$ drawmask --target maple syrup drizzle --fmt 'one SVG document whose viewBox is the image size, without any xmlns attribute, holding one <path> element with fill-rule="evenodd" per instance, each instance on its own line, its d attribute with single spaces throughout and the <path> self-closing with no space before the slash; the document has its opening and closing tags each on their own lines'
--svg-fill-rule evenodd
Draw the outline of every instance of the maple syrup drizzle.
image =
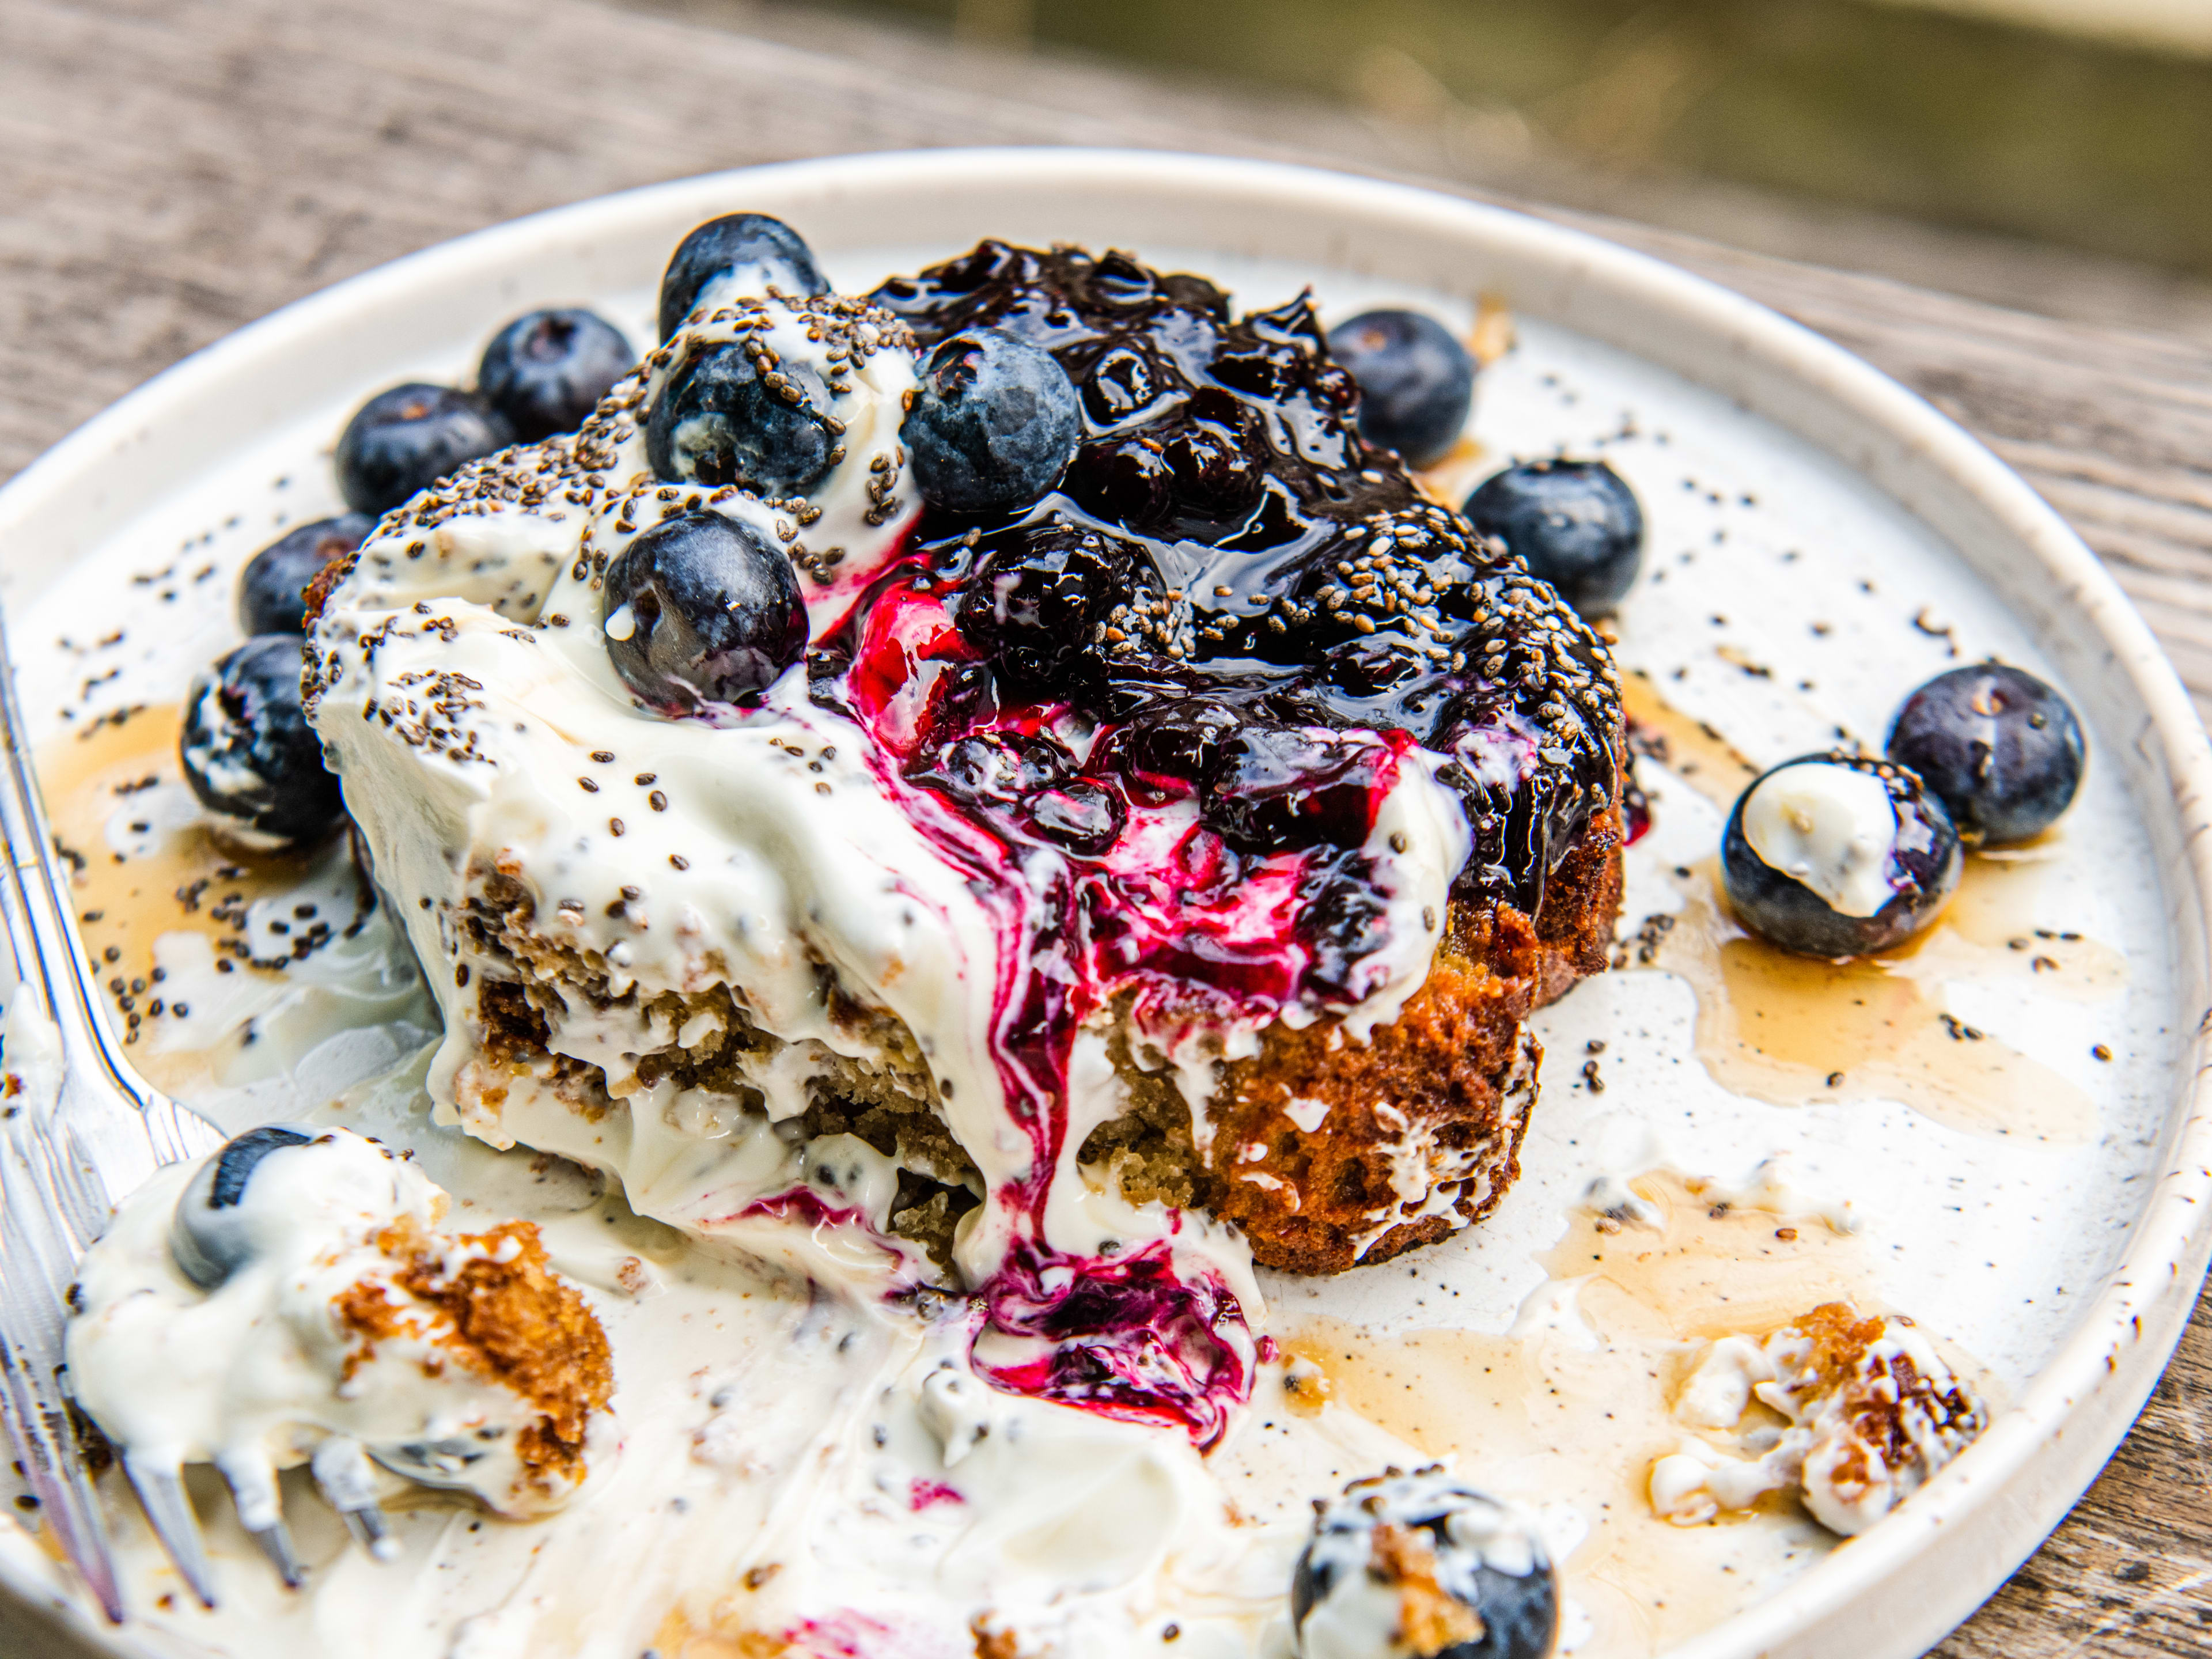
<svg viewBox="0 0 2212 1659">
<path fill-rule="evenodd" d="M 1662 766 L 1725 811 L 1742 792 L 1762 770 L 1710 724 L 1692 718 L 1668 704 L 1646 672 L 1630 668 L 1623 672 L 1623 708 L 1627 720 L 1631 750 Z"/>
<path fill-rule="evenodd" d="M 1841 1099 L 1893 1098 L 1954 1129 L 2076 1145 L 2095 1133 L 2096 1106 L 2080 1085 L 1948 1009 L 1945 985 L 2027 980 L 2038 994 L 2081 1002 L 2113 998 L 2126 986 L 2126 962 L 2118 951 L 2044 918 L 2040 887 L 2065 848 L 2063 830 L 2026 846 L 1970 853 L 1959 892 L 1934 926 L 1903 947 L 1841 963 L 1786 953 L 1749 933 L 1729 910 L 1714 859 L 1675 874 L 1686 902 L 1678 914 L 1626 921 L 1631 937 L 1615 951 L 1615 967 L 1656 968 L 1686 979 L 1698 994 L 1697 1053 L 1717 1083 L 1736 1093 L 1786 1107 Z M 1626 673 L 1624 702 L 1636 748 L 1725 811 L 1761 769 L 1720 732 L 1669 707 L 1646 673 Z"/>
<path fill-rule="evenodd" d="M 181 1015 L 172 1000 L 180 989 L 157 975 L 155 941 L 179 933 L 202 934 L 232 972 L 280 979 L 275 969 L 254 966 L 240 949 L 246 910 L 255 901 L 298 889 L 314 860 L 313 853 L 250 851 L 221 837 L 204 816 L 172 826 L 161 811 L 161 793 L 185 787 L 177 750 L 182 710 L 167 703 L 40 746 L 36 766 L 52 830 L 69 873 L 70 896 L 85 947 L 131 1061 L 156 1087 L 188 1097 L 215 1082 L 216 1049 L 174 1041 Z M 146 849 L 135 857 L 118 849 L 117 841 Z"/>
<path fill-rule="evenodd" d="M 1503 1335 L 1438 1328 L 1380 1337 L 1335 1319 L 1310 1320 L 1285 1337 L 1286 1350 L 1321 1368 L 1327 1395 L 1431 1456 L 1454 1456 L 1458 1472 L 1478 1486 L 1492 1482 L 1528 1502 L 1571 1504 L 1590 1530 L 1561 1566 L 1565 1588 L 1595 1626 L 1577 1659 L 1628 1659 L 1663 1650 L 1762 1599 L 1780 1571 L 1794 1570 L 1836 1544 L 1790 1497 L 1773 1493 L 1744 1516 L 1716 1528 L 1679 1528 L 1655 1517 L 1647 1498 L 1650 1467 L 1688 1433 L 1670 1414 L 1674 1399 L 1706 1340 L 1729 1333 L 1768 1334 L 1824 1301 L 1845 1300 L 1869 1311 L 1884 1307 L 1864 1244 L 1814 1217 L 1716 1202 L 1705 1182 L 1652 1171 L 1629 1182 L 1661 1215 L 1656 1227 L 1577 1209 L 1559 1241 L 1536 1258 L 1552 1277 L 1547 1292 L 1571 1291 L 1581 1325 Z"/>
</svg>

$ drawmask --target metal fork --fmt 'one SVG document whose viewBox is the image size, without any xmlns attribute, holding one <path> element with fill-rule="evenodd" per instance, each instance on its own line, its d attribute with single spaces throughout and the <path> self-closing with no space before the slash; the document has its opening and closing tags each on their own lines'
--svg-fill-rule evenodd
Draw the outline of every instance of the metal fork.
<svg viewBox="0 0 2212 1659">
<path fill-rule="evenodd" d="M 0 1095 L 0 1407 L 46 1522 L 112 1621 L 125 1616 L 109 1534 L 65 1384 L 64 1345 L 67 1297 L 83 1249 L 106 1228 L 113 1200 L 137 1188 L 161 1164 L 215 1151 L 226 1138 L 214 1124 L 148 1085 L 121 1057 L 100 1007 L 94 965 L 86 959 L 27 750 L 3 623 L 0 625 L 0 829 L 8 853 L 0 908 L 18 984 L 6 1007 L 5 1089 Z M 124 1469 L 155 1535 L 199 1601 L 215 1607 L 212 1571 L 179 1468 L 156 1463 L 119 1447 Z M 329 1440 L 318 1450 L 312 1468 L 318 1485 L 362 1546 L 381 1557 L 392 1550 L 362 1449 L 352 1440 Z M 274 1476 L 266 1467 L 224 1468 L 241 1519 L 289 1586 L 303 1577 L 279 1510 Z"/>
</svg>

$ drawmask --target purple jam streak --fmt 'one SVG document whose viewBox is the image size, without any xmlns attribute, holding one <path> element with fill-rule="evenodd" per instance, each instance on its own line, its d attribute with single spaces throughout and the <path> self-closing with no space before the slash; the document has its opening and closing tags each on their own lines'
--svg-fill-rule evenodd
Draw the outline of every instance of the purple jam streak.
<svg viewBox="0 0 2212 1659">
<path fill-rule="evenodd" d="M 978 1374 L 1009 1392 L 1042 1396 L 1124 1420 L 1182 1427 L 1202 1451 L 1225 1433 L 1233 1409 L 1249 1399 L 1258 1350 L 1235 1297 L 1216 1283 L 1187 1284 L 1176 1272 L 1168 1240 L 1158 1240 L 1122 1257 L 1070 1257 L 1029 1243 L 1018 1245 L 982 1293 L 987 1312 L 974 1352 Z"/>
<path fill-rule="evenodd" d="M 878 781 L 975 894 L 998 936 L 991 1045 L 1010 1116 L 1030 1143 L 1029 1172 L 992 1192 L 984 1220 L 1003 1243 L 994 1273 L 972 1292 L 975 1369 L 999 1389 L 1185 1431 L 1201 1449 L 1217 1443 L 1250 1390 L 1261 1351 L 1236 1296 L 1176 1233 L 1109 1257 L 1066 1255 L 1044 1237 L 1048 1185 L 1067 1152 L 1069 1061 L 1084 1021 L 1124 1000 L 1135 1028 L 1165 1047 L 1194 1025 L 1262 1027 L 1289 1010 L 1346 1012 L 1381 985 L 1390 935 L 1382 850 L 1370 847 L 1381 804 L 1409 764 L 1428 764 L 1464 805 L 1474 850 L 1454 884 L 1465 901 L 1538 911 L 1551 870 L 1619 795 L 1617 692 L 1602 644 L 1558 598 L 1358 436 L 1357 385 L 1335 362 L 1307 298 L 1233 321 L 1226 296 L 1200 277 L 1156 274 L 1121 254 L 1040 253 L 986 242 L 965 258 L 887 285 L 871 298 L 907 320 L 925 348 L 968 326 L 1000 327 L 1053 353 L 1082 397 L 1083 441 L 1055 489 L 1014 510 L 963 515 L 931 507 L 808 656 L 812 698 L 861 726 Z M 752 1207 L 816 1223 L 850 1219 L 798 1191 Z"/>
</svg>

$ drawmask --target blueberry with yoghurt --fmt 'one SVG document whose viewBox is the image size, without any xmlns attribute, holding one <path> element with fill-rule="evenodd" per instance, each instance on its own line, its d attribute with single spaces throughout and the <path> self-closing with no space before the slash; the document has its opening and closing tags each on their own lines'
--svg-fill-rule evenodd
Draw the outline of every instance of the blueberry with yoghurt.
<svg viewBox="0 0 2212 1659">
<path fill-rule="evenodd" d="M 343 813 L 339 780 L 325 765 L 320 744 L 304 717 L 301 690 L 301 641 L 296 634 L 267 634 L 252 637 L 196 679 L 187 695 L 179 750 L 187 782 L 204 805 L 278 843 L 310 841 L 329 830 Z"/>
<path fill-rule="evenodd" d="M 787 224 L 769 216 L 750 212 L 723 216 L 695 228 L 678 246 L 663 276 L 658 307 L 659 337 L 666 341 L 699 306 L 775 292 L 798 298 L 828 295 L 831 287 L 804 240 Z"/>
<path fill-rule="evenodd" d="M 684 362 L 656 401 L 646 428 L 648 459 L 656 476 L 668 483 L 733 486 L 764 495 L 804 495 L 818 484 L 842 454 L 823 376 L 810 362 L 786 362 L 754 334 L 731 343 L 707 344 Z"/>
<path fill-rule="evenodd" d="M 283 1148 L 313 1145 L 319 1132 L 309 1128 L 268 1123 L 234 1138 L 204 1165 L 177 1206 L 170 1249 L 178 1267 L 195 1285 L 213 1291 L 256 1254 L 261 1243 L 257 1236 L 259 1205 L 250 1208 L 244 1202 L 252 1176 L 269 1155 Z"/>
<path fill-rule="evenodd" d="M 466 1234 L 445 1226 L 447 1195 L 386 1146 L 348 1131 L 301 1123 L 254 1128 L 205 1159 L 169 1165 L 126 1200 L 81 1264 L 66 1346 L 71 1390 L 137 1480 L 211 1462 L 232 1486 L 240 1519 L 294 1583 L 300 1573 L 278 1506 L 276 1473 L 304 1463 L 366 1544 L 386 1549 L 377 1501 L 388 1484 L 370 1465 L 419 1485 L 469 1492 L 495 1512 L 519 1518 L 552 1512 L 570 1499 L 610 1437 L 611 1361 L 605 1334 L 579 1291 L 551 1272 L 535 1225 L 515 1221 Z"/>
<path fill-rule="evenodd" d="M 795 573 L 780 548 L 748 523 L 710 512 L 690 512 L 665 520 L 633 542 L 609 567 L 604 584 L 604 627 L 611 662 L 627 684 L 648 704 L 668 713 L 697 713 L 754 698 L 801 655 L 806 641 L 806 616 Z"/>
<path fill-rule="evenodd" d="M 1944 806 L 1910 769 L 1877 757 L 1833 752 L 1798 757 L 1765 772 L 1739 797 L 1723 836 L 1722 871 L 1729 902 L 1746 927 L 1780 948 L 1802 954 L 1837 959 L 1869 954 L 1900 944 L 1929 925 L 1955 890 L 1964 866 L 1960 840 Z"/>
<path fill-rule="evenodd" d="M 1454 1479 L 1437 1464 L 1407 1474 L 1398 1471 L 1353 1482 L 1332 1503 L 1317 1502 L 1314 1533 L 1295 1568 L 1290 1605 L 1298 1659 L 1545 1659 L 1553 1648 L 1559 1618 L 1559 1586 L 1547 1547 L 1528 1516 Z"/>
</svg>

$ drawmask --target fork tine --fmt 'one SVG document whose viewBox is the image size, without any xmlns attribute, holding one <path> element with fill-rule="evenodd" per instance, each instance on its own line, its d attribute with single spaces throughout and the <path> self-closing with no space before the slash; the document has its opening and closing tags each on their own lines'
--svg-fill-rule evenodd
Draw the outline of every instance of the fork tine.
<svg viewBox="0 0 2212 1659">
<path fill-rule="evenodd" d="M 264 1458 L 256 1455 L 219 1455 L 215 1462 L 230 1487 L 239 1521 L 266 1555 L 288 1588 L 298 1589 L 305 1577 L 282 1516 L 279 1496 L 274 1473 Z"/>
<path fill-rule="evenodd" d="M 252 1534 L 288 1589 L 298 1589 L 304 1581 L 305 1572 L 297 1558 L 287 1528 L 281 1518 L 269 1527 L 252 1531 Z"/>
<path fill-rule="evenodd" d="M 356 1540 L 374 1559 L 380 1561 L 390 1561 L 399 1554 L 397 1541 L 392 1538 L 380 1508 L 371 1504 L 351 1509 L 340 1509 L 339 1513 Z"/>
<path fill-rule="evenodd" d="M 112 1622 L 125 1614 L 100 1501 L 85 1462 L 83 1438 L 66 1401 L 64 1305 L 81 1252 L 106 1226 L 112 1195 L 138 1185 L 156 1164 L 220 1144 L 217 1129 L 151 1090 L 125 1063 L 100 1011 L 103 1004 L 75 933 L 68 881 L 58 872 L 23 726 L 4 628 L 0 629 L 0 839 L 8 854 L 0 863 L 0 968 L 14 967 L 1 1038 L 9 1070 L 34 1085 L 8 1109 L 0 1133 L 0 1413 L 53 1534 Z M 198 1565 L 193 1589 L 211 1607 L 204 1551 L 176 1474 L 149 1471 L 146 1485 L 131 1472 L 150 1518 L 167 1510 L 155 1528 L 183 1571 L 187 1555 Z"/>
<path fill-rule="evenodd" d="M 154 1531 L 178 1571 L 204 1607 L 211 1610 L 216 1606 L 210 1569 L 198 1524 L 177 1468 L 151 1467 L 144 1458 L 125 1452 L 123 1458 L 125 1472 Z"/>
<path fill-rule="evenodd" d="M 12 1340 L 0 1336 L 0 1397 L 23 1458 L 24 1471 L 41 1504 L 41 1515 L 112 1623 L 121 1623 L 126 1612 L 112 1560 L 105 1518 L 58 1384 L 33 1374 L 36 1361 L 19 1352 Z M 13 1286 L 0 1286 L 0 1304 L 10 1300 Z"/>
<path fill-rule="evenodd" d="M 349 1437 L 332 1436 L 318 1445 L 310 1462 L 313 1477 L 325 1499 L 338 1511 L 356 1541 L 376 1559 L 388 1562 L 400 1553 L 397 1540 L 392 1538 L 375 1496 L 374 1474 L 361 1443 Z"/>
<path fill-rule="evenodd" d="M 64 1161 L 32 1126 L 35 1120 L 27 1113 L 0 1121 L 0 1402 L 25 1474 L 40 1500 L 46 1521 L 112 1621 L 121 1622 L 125 1610 L 100 1504 L 88 1471 L 78 1428 L 66 1400 L 63 1300 L 82 1242 L 72 1235 L 52 1200 L 58 1166 Z M 9 1024 L 20 1037 L 28 1027 L 28 1010 L 10 1009 Z M 10 1068 L 29 1066 L 34 1057 L 9 1051 L 6 1057 Z M 0 890 L 0 909 L 13 913 L 12 896 Z M 16 1038 L 0 1036 L 0 1043 L 13 1048 Z"/>
</svg>

